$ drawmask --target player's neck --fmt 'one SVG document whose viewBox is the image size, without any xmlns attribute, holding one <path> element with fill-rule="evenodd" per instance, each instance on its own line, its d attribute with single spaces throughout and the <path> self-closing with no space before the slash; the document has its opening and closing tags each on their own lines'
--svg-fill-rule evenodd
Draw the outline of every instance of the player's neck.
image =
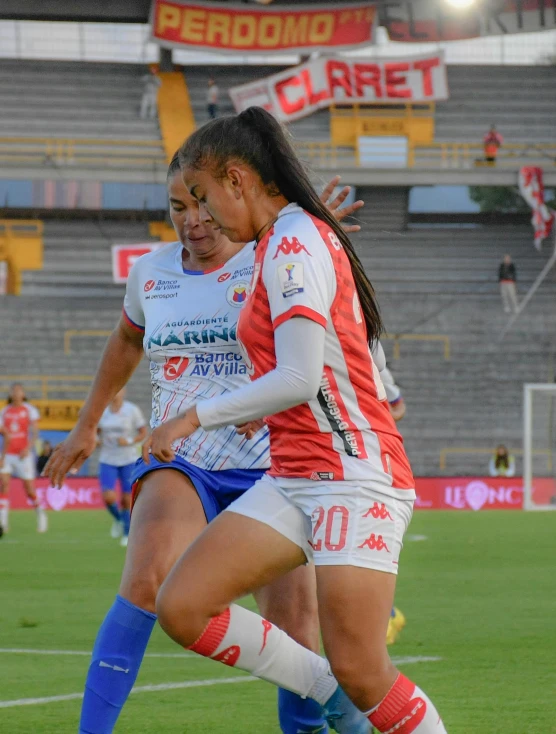
<svg viewBox="0 0 556 734">
<path fill-rule="evenodd" d="M 245 247 L 245 243 L 234 243 L 227 241 L 207 253 L 200 253 L 190 252 L 184 247 L 182 251 L 182 267 L 187 270 L 203 272 L 215 270 L 223 266 L 233 257 L 237 254 Z"/>
</svg>

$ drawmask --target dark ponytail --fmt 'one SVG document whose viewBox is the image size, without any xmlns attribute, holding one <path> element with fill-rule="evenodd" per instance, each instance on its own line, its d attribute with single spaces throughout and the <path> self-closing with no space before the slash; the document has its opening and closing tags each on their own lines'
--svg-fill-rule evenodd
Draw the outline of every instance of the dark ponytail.
<svg viewBox="0 0 556 734">
<path fill-rule="evenodd" d="M 179 150 L 179 162 L 182 169 L 186 167 L 211 170 L 217 177 L 223 177 L 230 160 L 242 161 L 252 167 L 259 175 L 271 194 L 284 196 L 289 202 L 295 202 L 306 211 L 324 222 L 333 230 L 342 244 L 349 259 L 367 330 L 368 341 L 371 346 L 379 339 L 382 331 L 382 323 L 373 287 L 351 242 L 339 223 L 320 200 L 293 148 L 288 135 L 280 124 L 270 113 L 259 107 L 251 107 L 237 116 L 220 118 L 207 123 L 188 138 Z"/>
</svg>

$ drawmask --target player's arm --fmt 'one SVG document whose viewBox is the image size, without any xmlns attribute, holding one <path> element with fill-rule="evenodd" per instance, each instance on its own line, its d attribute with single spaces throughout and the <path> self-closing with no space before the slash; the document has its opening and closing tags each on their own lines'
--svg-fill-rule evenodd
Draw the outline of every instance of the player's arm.
<svg viewBox="0 0 556 734">
<path fill-rule="evenodd" d="M 43 472 L 50 478 L 53 486 L 61 486 L 65 475 L 71 470 L 77 470 L 93 452 L 97 445 L 97 425 L 104 411 L 116 394 L 126 385 L 142 359 L 143 353 L 143 334 L 136 329 L 122 316 L 118 325 L 109 338 L 105 348 L 90 391 L 80 414 L 76 425 L 65 441 L 56 447 Z"/>
</svg>

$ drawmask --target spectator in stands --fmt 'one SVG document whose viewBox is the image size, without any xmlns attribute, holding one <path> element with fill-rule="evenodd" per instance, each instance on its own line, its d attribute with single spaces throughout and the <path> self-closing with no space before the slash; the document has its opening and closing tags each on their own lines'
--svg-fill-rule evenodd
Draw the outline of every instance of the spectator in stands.
<svg viewBox="0 0 556 734">
<path fill-rule="evenodd" d="M 207 104 L 207 108 L 208 114 L 210 119 L 215 119 L 218 115 L 218 107 L 219 89 L 214 79 L 210 77 L 208 81 Z"/>
<path fill-rule="evenodd" d="M 495 163 L 499 148 L 502 146 L 504 139 L 497 131 L 495 125 L 492 125 L 488 133 L 484 137 L 483 141 L 484 145 L 485 160 L 491 164 Z"/>
<path fill-rule="evenodd" d="M 142 79 L 144 83 L 144 88 L 141 102 L 140 115 L 140 119 L 155 119 L 157 115 L 157 104 L 158 92 L 161 82 L 157 75 L 156 69 L 151 66 L 149 74 L 145 75 Z"/>
<path fill-rule="evenodd" d="M 499 267 L 499 276 L 500 290 L 505 313 L 517 312 L 519 308 L 516 287 L 516 269 L 509 254 L 506 254 L 502 262 Z"/>
<path fill-rule="evenodd" d="M 37 457 L 37 461 L 36 465 L 37 469 L 37 474 L 40 476 L 53 451 L 53 447 L 49 441 L 44 441 L 42 447 L 41 454 Z"/>
<path fill-rule="evenodd" d="M 513 455 L 509 454 L 508 449 L 503 445 L 499 445 L 492 457 L 489 463 L 489 472 L 491 477 L 511 477 L 515 476 L 515 459 Z"/>
</svg>

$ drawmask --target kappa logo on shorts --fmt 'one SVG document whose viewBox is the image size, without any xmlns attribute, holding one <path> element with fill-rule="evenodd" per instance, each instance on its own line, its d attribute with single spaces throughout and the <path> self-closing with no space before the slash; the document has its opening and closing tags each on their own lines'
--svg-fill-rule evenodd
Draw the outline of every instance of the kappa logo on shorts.
<svg viewBox="0 0 556 734">
<path fill-rule="evenodd" d="M 371 534 L 362 544 L 358 546 L 359 549 L 366 548 L 373 550 L 381 551 L 385 550 L 386 552 L 390 553 L 389 549 L 387 545 L 384 541 L 382 535 L 375 536 L 375 533 L 371 533 Z"/>
<path fill-rule="evenodd" d="M 287 255 L 293 254 L 298 255 L 301 251 L 305 252 L 308 256 L 312 257 L 310 253 L 304 245 L 295 237 L 290 240 L 283 236 L 281 243 L 278 245 L 273 259 L 276 259 L 280 253 Z"/>
<path fill-rule="evenodd" d="M 379 504 L 379 503 L 375 501 L 373 507 L 368 510 L 363 516 L 364 519 L 370 516 L 376 519 L 384 520 L 388 519 L 392 521 L 394 519 L 387 509 L 384 503 Z"/>
</svg>

